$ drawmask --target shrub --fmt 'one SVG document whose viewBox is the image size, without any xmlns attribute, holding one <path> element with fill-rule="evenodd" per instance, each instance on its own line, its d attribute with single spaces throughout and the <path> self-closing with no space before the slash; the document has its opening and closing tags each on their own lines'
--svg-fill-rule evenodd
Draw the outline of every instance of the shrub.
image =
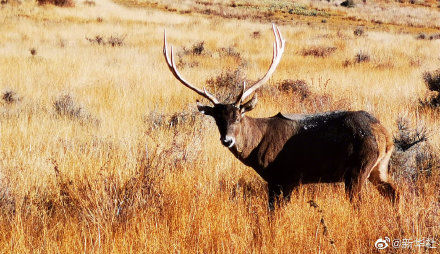
<svg viewBox="0 0 440 254">
<path fill-rule="evenodd" d="M 206 81 L 208 85 L 209 90 L 212 91 L 219 100 L 228 103 L 235 101 L 242 88 L 243 82 L 245 81 L 243 73 L 238 69 L 233 71 L 229 70 L 224 71 L 216 77 L 211 78 Z"/>
<path fill-rule="evenodd" d="M 423 78 L 427 87 L 430 91 L 435 92 L 435 95 L 432 96 L 422 100 L 420 100 L 421 105 L 424 106 L 430 107 L 434 107 L 436 108 L 440 106 L 440 69 L 437 70 L 433 72 L 426 72 L 423 74 Z"/>
<path fill-rule="evenodd" d="M 292 6 L 293 5 L 282 7 L 285 9 L 282 11 L 287 11 L 289 14 L 305 16 L 321 16 L 328 17 L 329 15 L 329 13 L 324 10 L 317 10 L 301 4 L 295 4 Z M 272 15 L 273 17 L 274 11 L 276 12 L 277 10 L 272 9 L 272 12 L 270 12 Z M 269 18 L 271 17 L 266 17 Z"/>
<path fill-rule="evenodd" d="M 147 124 L 149 129 L 152 130 L 160 128 L 169 128 L 167 129 L 175 128 L 182 125 L 194 125 L 197 119 L 198 115 L 199 115 L 197 111 L 189 111 L 177 112 L 173 114 L 166 114 L 160 113 L 155 110 L 153 110 L 146 116 L 144 120 Z"/>
<path fill-rule="evenodd" d="M 361 51 L 360 51 L 355 55 L 354 60 L 355 63 L 369 62 L 370 60 L 370 56 L 367 54 Z"/>
<path fill-rule="evenodd" d="M 86 0 L 82 2 L 84 3 L 83 4 L 87 6 L 95 6 L 96 4 L 94 0 Z"/>
<path fill-rule="evenodd" d="M 350 110 L 351 106 L 350 102 L 348 100 L 342 99 L 336 100 L 330 95 L 326 93 L 322 94 L 313 94 L 302 101 L 301 106 L 304 110 L 302 110 L 303 112 L 312 113 L 316 113 L 329 111 L 342 110 Z"/>
<path fill-rule="evenodd" d="M 77 104 L 74 100 L 72 96 L 68 94 L 64 94 L 55 99 L 54 103 L 53 101 L 53 106 L 58 116 L 71 118 L 72 119 L 76 119 L 80 121 L 82 122 L 80 123 L 91 123 L 97 125 L 99 125 L 99 120 L 91 116 L 82 106 Z"/>
<path fill-rule="evenodd" d="M 167 144 L 162 144 L 161 149 L 160 147 L 161 154 L 156 156 L 164 156 L 163 160 L 167 160 L 167 163 L 177 164 L 178 163 L 187 163 L 196 159 L 196 157 L 200 155 L 200 150 L 203 147 L 202 143 L 204 127 L 211 119 L 198 112 L 193 105 L 192 110 L 187 110 L 171 114 L 167 114 L 154 110 L 147 115 L 144 120 L 147 126 L 147 131 L 150 136 L 155 136 L 156 131 L 169 133 L 172 137 Z M 187 141 L 191 139 L 191 143 Z M 190 132 L 187 130 L 194 130 Z M 193 135 L 190 138 L 189 135 Z"/>
<path fill-rule="evenodd" d="M 427 87 L 430 91 L 440 92 L 440 69 L 437 70 L 433 72 L 426 72 L 423 74 L 423 78 Z"/>
<path fill-rule="evenodd" d="M 3 93 L 2 98 L 3 101 L 8 104 L 12 104 L 17 102 L 21 100 L 14 91 L 10 90 L 8 90 Z"/>
<path fill-rule="evenodd" d="M 277 85 L 279 90 L 282 92 L 288 93 L 292 93 L 297 95 L 303 100 L 310 96 L 311 92 L 305 80 L 294 80 L 286 79 L 288 80 L 284 80 Z"/>
<path fill-rule="evenodd" d="M 113 35 L 109 37 L 107 41 L 107 44 L 111 45 L 113 47 L 118 46 L 122 46 L 124 43 L 125 37 L 126 39 L 126 35 L 117 36 L 113 36 Z"/>
<path fill-rule="evenodd" d="M 193 44 L 189 49 L 185 47 L 184 47 L 182 52 L 181 52 L 177 54 L 181 57 L 183 55 L 201 55 L 205 53 L 206 53 L 205 46 L 204 48 L 205 44 L 204 40 Z"/>
<path fill-rule="evenodd" d="M 57 114 L 64 116 L 68 116 L 74 118 L 80 118 L 82 114 L 82 107 L 76 104 L 73 99 L 70 95 L 66 94 L 59 97 L 54 101 L 53 105 Z"/>
<path fill-rule="evenodd" d="M 406 151 L 415 145 L 419 143 L 424 142 L 428 140 L 426 127 L 423 125 L 418 126 L 418 128 L 414 129 L 410 128 L 410 125 L 408 120 L 402 117 L 397 120 L 398 134 L 394 138 L 394 142 L 396 149 L 402 151 Z"/>
<path fill-rule="evenodd" d="M 104 38 L 100 35 L 97 35 L 93 38 L 87 38 L 86 36 L 86 40 L 87 40 L 92 43 L 96 43 L 100 45 L 103 44 L 105 44 L 105 42 Z"/>
<path fill-rule="evenodd" d="M 75 6 L 75 2 L 72 0 L 37 0 L 38 4 L 42 5 L 46 4 L 50 4 L 61 7 L 73 7 Z"/>
<path fill-rule="evenodd" d="M 430 40 L 435 40 L 440 39 L 440 34 L 433 34 L 429 35 L 429 36 L 423 33 L 419 33 L 416 37 L 416 39 L 421 40 L 427 39 Z"/>
<path fill-rule="evenodd" d="M 356 53 L 353 59 L 354 60 L 347 59 L 342 63 L 343 67 L 347 67 L 364 62 L 369 62 L 370 60 L 370 56 L 367 54 L 361 51 L 357 52 L 359 53 Z"/>
<path fill-rule="evenodd" d="M 284 80 L 276 84 L 276 86 L 266 85 L 257 90 L 257 93 L 273 98 L 279 98 L 278 101 L 282 103 L 284 108 L 290 112 L 304 113 L 308 114 L 313 113 L 340 110 L 348 110 L 352 107 L 348 101 L 343 99 L 339 100 L 334 99 L 332 96 L 326 93 L 313 93 L 310 88 L 307 82 L 303 80 Z M 328 80 L 324 81 L 324 86 L 330 81 Z"/>
<path fill-rule="evenodd" d="M 342 62 L 343 67 L 347 67 L 353 65 L 353 62 L 351 60 L 347 59 L 345 60 L 344 60 L 343 64 Z"/>
<path fill-rule="evenodd" d="M 343 1 L 340 5 L 344 7 L 350 8 L 355 7 L 355 3 L 354 0 L 347 0 Z"/>
<path fill-rule="evenodd" d="M 257 39 L 261 37 L 261 32 L 259 31 L 254 31 L 251 36 L 252 38 Z"/>
<path fill-rule="evenodd" d="M 204 50 L 204 43 L 206 42 L 202 41 L 200 42 L 199 42 L 193 45 L 192 50 L 191 50 L 193 54 L 197 55 L 201 55 Z"/>
<path fill-rule="evenodd" d="M 401 117 L 397 121 L 398 132 L 394 137 L 395 150 L 392 155 L 390 165 L 394 170 L 395 178 L 399 180 L 415 181 L 421 174 L 428 176 L 431 174 L 433 169 L 438 169 L 440 160 L 433 150 L 432 146 L 428 142 L 429 137 L 427 129 L 423 123 L 418 123 L 415 128 L 411 126 L 408 119 Z"/>
<path fill-rule="evenodd" d="M 35 56 L 37 54 L 37 50 L 34 48 L 30 48 L 32 49 L 29 49 L 30 54 L 33 56 Z"/>
<path fill-rule="evenodd" d="M 429 40 L 435 40 L 440 39 L 440 34 L 433 34 L 435 35 L 430 35 L 429 38 Z"/>
<path fill-rule="evenodd" d="M 241 57 L 241 55 L 234 47 L 230 46 L 229 47 L 225 47 L 221 48 L 218 50 L 217 51 L 220 57 L 231 57 L 235 60 L 239 67 L 246 67 L 247 63 L 247 61 Z"/>
<path fill-rule="evenodd" d="M 191 14 L 192 12 L 193 11 L 189 9 L 187 10 L 180 10 L 179 13 L 182 14 Z"/>
<path fill-rule="evenodd" d="M 427 35 L 426 37 L 426 34 L 422 33 L 419 33 L 416 37 L 416 39 L 421 40 L 426 39 Z"/>
<path fill-rule="evenodd" d="M 318 46 L 314 46 L 307 49 L 303 49 L 302 54 L 303 56 L 307 56 L 322 57 L 322 58 L 330 56 L 331 54 L 335 52 L 337 48 L 335 47 Z"/>
<path fill-rule="evenodd" d="M 165 114 L 159 113 L 155 110 L 152 110 L 148 115 L 144 117 L 144 122 L 146 122 L 148 126 L 149 129 L 152 130 L 163 127 L 163 126 L 167 126 L 167 117 Z"/>
<path fill-rule="evenodd" d="M 109 45 L 113 47 L 120 46 L 124 45 L 124 41 L 126 37 L 126 35 L 115 36 L 113 35 L 107 38 L 104 38 L 106 37 L 100 35 L 96 35 L 94 38 L 90 38 L 86 37 L 86 40 L 93 44 L 95 43 L 99 45 Z"/>
<path fill-rule="evenodd" d="M 362 36 L 364 33 L 364 28 L 362 27 L 358 27 L 354 29 L 353 34 L 356 36 Z"/>
<path fill-rule="evenodd" d="M 219 52 L 221 56 L 228 56 L 232 57 L 241 58 L 241 57 L 240 53 L 236 51 L 234 47 L 228 47 L 226 48 L 220 48 Z"/>
</svg>

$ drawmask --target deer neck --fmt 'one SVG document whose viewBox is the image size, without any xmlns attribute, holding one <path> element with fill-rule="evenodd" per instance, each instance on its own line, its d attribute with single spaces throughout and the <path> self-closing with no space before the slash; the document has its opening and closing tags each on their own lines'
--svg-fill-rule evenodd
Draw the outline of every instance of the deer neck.
<svg viewBox="0 0 440 254">
<path fill-rule="evenodd" d="M 265 119 L 253 118 L 244 116 L 241 122 L 239 135 L 237 135 L 235 144 L 230 150 L 235 156 L 246 164 L 246 160 L 253 150 L 258 147 L 262 140 L 267 128 L 268 123 Z"/>
</svg>

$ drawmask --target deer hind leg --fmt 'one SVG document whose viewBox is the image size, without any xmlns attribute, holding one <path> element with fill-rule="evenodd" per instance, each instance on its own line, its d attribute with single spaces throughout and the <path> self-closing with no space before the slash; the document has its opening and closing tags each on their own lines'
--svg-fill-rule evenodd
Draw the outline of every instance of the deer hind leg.
<svg viewBox="0 0 440 254">
<path fill-rule="evenodd" d="M 361 193 L 363 185 L 365 184 L 368 178 L 369 173 L 376 164 L 377 162 L 377 155 L 368 151 L 371 149 L 364 149 L 355 156 L 351 157 L 351 165 L 344 178 L 345 190 L 351 202 L 360 203 L 361 201 Z"/>
<path fill-rule="evenodd" d="M 346 176 L 344 180 L 345 186 L 345 191 L 347 195 L 349 198 L 350 202 L 360 202 L 361 200 L 361 194 L 363 183 L 365 183 L 366 179 L 365 174 L 355 174 L 357 175 L 352 175 Z"/>
<path fill-rule="evenodd" d="M 379 158 L 376 164 L 373 168 L 368 179 L 378 190 L 383 196 L 390 199 L 394 203 L 398 203 L 398 194 L 395 188 L 392 183 L 388 173 L 388 169 L 389 161 L 393 151 L 393 147 L 391 147 L 386 153 L 385 155 Z"/>
</svg>

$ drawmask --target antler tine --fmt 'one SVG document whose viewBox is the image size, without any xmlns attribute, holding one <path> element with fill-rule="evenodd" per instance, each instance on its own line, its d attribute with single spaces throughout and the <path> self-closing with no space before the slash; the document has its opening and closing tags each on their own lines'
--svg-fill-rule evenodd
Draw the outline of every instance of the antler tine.
<svg viewBox="0 0 440 254">
<path fill-rule="evenodd" d="M 273 56 L 271 64 L 266 74 L 243 94 L 242 99 L 243 100 L 253 93 L 254 92 L 260 87 L 267 82 L 274 72 L 278 65 L 284 52 L 285 45 L 285 41 L 278 27 L 274 24 L 272 24 L 273 28 L 273 32 L 275 37 L 275 41 L 273 44 Z"/>
<path fill-rule="evenodd" d="M 184 85 L 192 90 L 198 94 L 206 98 L 214 104 L 218 104 L 219 103 L 217 99 L 204 88 L 201 90 L 191 84 L 182 77 L 177 69 L 174 59 L 173 47 L 171 45 L 170 50 L 170 54 L 171 56 L 168 55 L 166 35 L 166 30 L 164 30 L 164 38 L 163 53 L 168 67 L 177 80 L 178 80 Z"/>
</svg>

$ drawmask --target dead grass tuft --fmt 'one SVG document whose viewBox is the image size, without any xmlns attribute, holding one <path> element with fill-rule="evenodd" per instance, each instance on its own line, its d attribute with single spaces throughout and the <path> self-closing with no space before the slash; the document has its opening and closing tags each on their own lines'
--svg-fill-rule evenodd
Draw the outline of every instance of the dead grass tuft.
<svg viewBox="0 0 440 254">
<path fill-rule="evenodd" d="M 337 48 L 336 47 L 320 46 L 312 46 L 312 47 L 305 49 L 303 49 L 301 54 L 304 56 L 311 56 L 324 58 L 329 56 L 335 52 Z"/>
</svg>

